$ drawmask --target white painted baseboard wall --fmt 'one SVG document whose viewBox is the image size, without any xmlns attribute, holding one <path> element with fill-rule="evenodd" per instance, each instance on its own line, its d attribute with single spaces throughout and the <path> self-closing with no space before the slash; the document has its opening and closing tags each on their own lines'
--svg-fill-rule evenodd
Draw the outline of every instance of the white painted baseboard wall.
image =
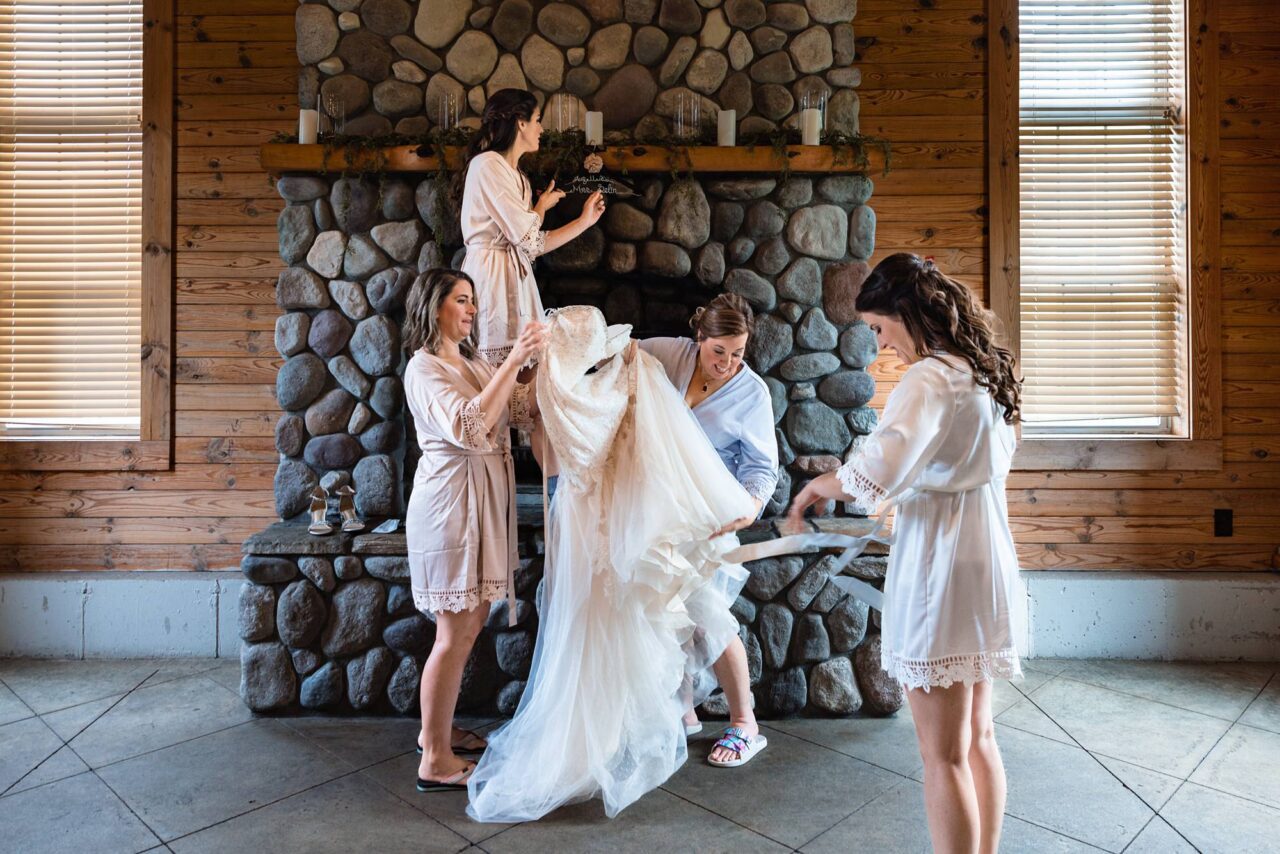
<svg viewBox="0 0 1280 854">
<path fill-rule="evenodd" d="M 1280 660 L 1280 574 L 1250 572 L 1222 573 L 1025 572 L 1014 618 L 1020 652 L 1029 657 L 1191 660 Z M 239 656 L 237 624 L 241 573 L 142 573 L 55 573 L 0 576 L 0 657 L 113 658 Z"/>
<path fill-rule="evenodd" d="M 99 658 L 180 657 L 239 657 L 238 596 L 245 577 L 239 572 L 144 572 L 136 573 L 44 573 L 0 576 L 0 657 Z"/>
</svg>

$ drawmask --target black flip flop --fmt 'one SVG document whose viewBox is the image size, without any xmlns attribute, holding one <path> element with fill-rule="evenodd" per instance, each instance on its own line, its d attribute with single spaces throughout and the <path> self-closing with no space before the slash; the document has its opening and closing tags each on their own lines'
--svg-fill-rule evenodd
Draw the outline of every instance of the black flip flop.
<svg viewBox="0 0 1280 854">
<path fill-rule="evenodd" d="M 467 781 L 476 768 L 476 764 L 472 763 L 465 768 L 443 781 L 431 781 L 417 778 L 416 788 L 419 793 L 426 793 L 448 791 L 465 791 L 467 787 Z"/>
</svg>

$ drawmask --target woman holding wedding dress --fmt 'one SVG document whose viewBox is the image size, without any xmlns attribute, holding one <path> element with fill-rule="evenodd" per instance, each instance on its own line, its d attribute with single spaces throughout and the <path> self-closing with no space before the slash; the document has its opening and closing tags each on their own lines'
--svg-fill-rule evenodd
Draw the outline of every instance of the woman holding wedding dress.
<svg viewBox="0 0 1280 854">
<path fill-rule="evenodd" d="M 529 428 L 537 409 L 528 385 L 517 384 L 517 367 L 540 350 L 545 328 L 540 324 L 528 325 L 514 344 L 512 358 L 497 369 L 478 357 L 473 332 L 477 310 L 471 281 L 464 273 L 436 268 L 417 277 L 408 296 L 403 341 L 411 356 L 404 373 L 405 394 L 422 450 L 406 515 L 406 537 L 414 603 L 418 610 L 435 615 L 436 638 L 421 677 L 422 734 L 420 738 L 419 791 L 463 788 L 472 766 L 454 753 L 482 748 L 485 742 L 473 733 L 450 729 L 465 662 L 489 613 L 489 603 L 513 596 L 512 574 L 517 563 L 514 478 L 509 442 L 509 421 Z"/>
<path fill-rule="evenodd" d="M 742 296 L 725 293 L 696 311 L 690 322 L 695 338 L 651 338 L 640 342 L 640 347 L 658 359 L 716 450 L 724 465 L 754 501 L 754 512 L 732 522 L 724 531 L 734 531 L 752 525 L 773 493 L 778 479 L 778 452 L 771 399 L 765 383 L 743 360 L 754 321 L 752 309 Z M 729 725 L 708 754 L 708 763 L 720 767 L 736 767 L 744 764 L 767 745 L 753 712 L 747 657 L 741 638 L 735 635 L 717 661 L 713 670 L 729 706 Z M 702 729 L 693 713 L 684 721 L 690 734 Z"/>
<path fill-rule="evenodd" d="M 965 286 L 942 274 L 931 261 L 903 252 L 883 259 L 863 284 L 855 308 L 876 333 L 881 346 L 892 348 L 909 367 L 889 398 L 877 429 L 839 470 L 813 479 L 794 499 L 788 527 L 798 528 L 806 508 L 826 499 L 853 501 L 869 515 L 879 507 L 896 507 L 894 538 L 885 582 L 881 632 L 883 669 L 906 687 L 925 770 L 925 803 L 935 852 L 995 852 L 998 848 L 1006 794 L 1005 774 L 995 738 L 991 705 L 993 679 L 1012 679 L 1022 673 L 1010 623 L 1017 559 L 1007 519 L 1005 484 L 1015 446 L 1013 423 L 1019 418 L 1020 390 L 1011 352 L 997 343 L 990 317 Z"/>
<path fill-rule="evenodd" d="M 547 435 L 560 461 L 560 482 L 547 524 L 545 591 L 531 675 L 514 718 L 490 737 L 490 746 L 469 780 L 469 816 L 481 822 L 511 822 L 537 819 L 564 804 L 598 796 L 611 817 L 668 778 L 688 757 L 682 715 L 703 697 L 689 695 L 684 686 L 706 684 L 701 677 L 737 632 L 737 622 L 727 611 L 747 575 L 723 559 L 737 539 L 713 534 L 756 510 L 754 501 L 729 473 L 656 360 L 629 342 L 629 327 L 607 327 L 599 310 L 575 305 L 552 315 L 537 377 L 539 407 Z M 695 624 L 687 603 L 712 589 L 720 589 L 720 609 L 706 609 L 717 619 Z"/>
</svg>

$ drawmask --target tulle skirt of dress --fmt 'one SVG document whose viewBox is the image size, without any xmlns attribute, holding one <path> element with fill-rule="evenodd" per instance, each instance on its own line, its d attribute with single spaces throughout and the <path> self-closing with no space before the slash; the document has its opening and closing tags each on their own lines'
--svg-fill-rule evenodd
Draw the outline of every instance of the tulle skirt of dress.
<svg viewBox="0 0 1280 854">
<path fill-rule="evenodd" d="M 738 544 L 732 534 L 711 539 L 712 531 L 751 512 L 754 504 L 725 468 L 662 370 L 647 354 L 637 353 L 634 419 L 625 421 L 604 474 L 588 485 L 560 480 L 550 515 L 547 576 L 532 672 L 514 719 L 490 736 L 490 746 L 470 779 L 468 815 L 481 822 L 516 822 L 536 819 L 562 805 L 598 796 L 611 817 L 668 778 L 687 758 L 682 713 L 703 699 L 714 683 L 707 673 L 739 628 L 728 609 L 748 576 L 741 566 L 727 563 L 722 556 Z"/>
</svg>

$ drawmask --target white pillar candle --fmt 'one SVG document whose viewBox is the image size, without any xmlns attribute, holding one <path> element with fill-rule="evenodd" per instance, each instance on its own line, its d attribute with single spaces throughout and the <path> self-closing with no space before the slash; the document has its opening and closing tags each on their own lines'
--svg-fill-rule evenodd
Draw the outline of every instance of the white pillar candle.
<svg viewBox="0 0 1280 854">
<path fill-rule="evenodd" d="M 299 128 L 298 135 L 300 144 L 312 144 L 316 143 L 319 117 L 318 111 L 313 109 L 301 109 L 299 119 Z"/>
<path fill-rule="evenodd" d="M 588 111 L 586 114 L 586 145 L 598 146 L 603 144 L 603 116 L 602 112 L 596 111 Z"/>
<path fill-rule="evenodd" d="M 723 109 L 718 113 L 717 132 L 717 141 L 719 146 L 734 146 L 736 142 L 736 110 L 730 109 Z"/>
<path fill-rule="evenodd" d="M 801 111 L 800 118 L 802 141 L 803 145 L 818 145 L 820 140 L 821 120 L 821 111 L 816 108 L 806 108 Z"/>
</svg>

